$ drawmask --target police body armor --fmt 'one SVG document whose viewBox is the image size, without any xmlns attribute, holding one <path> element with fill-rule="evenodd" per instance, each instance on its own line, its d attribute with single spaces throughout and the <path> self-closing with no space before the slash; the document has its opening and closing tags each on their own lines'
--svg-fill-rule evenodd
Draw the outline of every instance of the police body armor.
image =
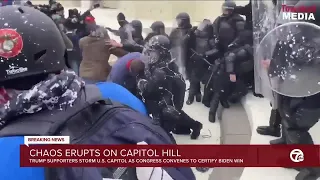
<svg viewBox="0 0 320 180">
<path fill-rule="evenodd" d="M 208 51 L 212 48 L 210 42 L 210 41 L 213 37 L 212 31 L 213 32 L 212 26 L 206 22 L 204 22 L 200 24 L 195 32 L 196 42 L 195 51 L 200 54 L 203 54 Z"/>
<path fill-rule="evenodd" d="M 209 66 L 208 62 L 212 62 L 211 61 L 210 59 L 203 59 L 205 58 L 201 55 L 205 55 L 206 53 L 214 48 L 213 29 L 211 23 L 207 21 L 203 21 L 197 28 L 195 32 L 195 46 L 194 51 L 195 51 L 191 57 L 194 65 L 193 66 L 193 71 L 195 72 L 196 78 L 202 80 L 203 77 L 207 72 Z"/>
<path fill-rule="evenodd" d="M 223 51 L 226 51 L 229 44 L 236 38 L 237 34 L 236 22 L 238 19 L 237 15 L 234 15 L 229 17 L 223 16 L 218 17 L 218 18 L 215 23 L 214 30 L 215 28 L 215 33 L 217 33 L 217 37 L 219 41 L 218 46 L 219 44 L 219 48 Z M 239 17 L 241 18 L 240 15 Z"/>
</svg>

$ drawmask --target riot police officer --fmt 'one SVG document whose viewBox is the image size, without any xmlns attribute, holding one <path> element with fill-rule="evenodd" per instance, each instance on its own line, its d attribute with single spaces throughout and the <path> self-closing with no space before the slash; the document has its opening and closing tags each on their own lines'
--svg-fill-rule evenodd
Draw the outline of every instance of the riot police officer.
<svg viewBox="0 0 320 180">
<path fill-rule="evenodd" d="M 317 20 L 320 16 L 319 12 L 314 13 L 316 21 L 309 21 L 313 23 L 297 22 L 286 23 L 276 28 L 270 32 L 268 34 L 261 43 L 257 53 L 264 58 L 263 63 L 268 74 L 270 87 L 274 91 L 278 98 L 276 103 L 281 120 L 282 130 L 282 137 L 277 140 L 277 144 L 313 144 L 312 137 L 308 131 L 319 121 L 320 115 L 320 90 L 318 85 L 318 81 L 320 76 L 319 70 L 320 66 L 318 56 L 319 58 L 320 35 L 319 37 L 320 28 L 320 24 Z M 299 169 L 300 173 L 296 176 L 296 180 L 317 179 L 320 175 L 320 168 L 306 167 Z M 295 5 L 298 7 L 308 7 L 313 6 L 320 7 L 320 1 L 306 1 L 302 0 Z M 290 33 L 288 38 L 284 39 L 288 34 L 281 31 L 281 29 L 286 29 Z M 267 46 L 275 49 L 272 53 L 265 48 Z M 271 46 L 271 40 L 277 41 L 276 46 Z"/>
<path fill-rule="evenodd" d="M 186 75 L 187 79 L 189 79 L 191 72 L 192 67 L 190 62 L 190 58 L 193 53 L 191 52 L 190 48 L 194 48 L 194 32 L 196 28 L 191 25 L 190 15 L 184 12 L 183 13 L 179 13 L 176 17 L 177 27 L 172 30 L 169 36 L 172 44 L 172 52 L 177 64 L 182 72 Z"/>
<path fill-rule="evenodd" d="M 177 28 L 173 29 L 171 33 L 170 34 L 170 39 L 172 44 L 172 48 L 173 48 L 172 52 L 176 61 L 179 66 L 181 72 L 186 75 L 186 78 L 189 79 L 191 78 L 192 68 L 193 70 L 191 57 L 193 53 L 190 48 L 194 48 L 195 41 L 195 37 L 194 32 L 197 27 L 192 27 L 191 22 L 189 14 L 185 13 L 180 13 L 176 16 Z M 193 91 L 194 89 L 199 89 L 197 88 L 199 87 L 191 87 L 192 86 L 199 86 L 195 84 L 190 84 L 190 87 L 191 91 L 189 91 L 188 100 L 187 99 L 188 105 L 192 103 L 195 95 Z M 198 97 L 199 98 L 196 99 L 201 101 L 201 94 L 197 93 Z"/>
<path fill-rule="evenodd" d="M 144 40 L 142 34 L 143 26 L 141 21 L 139 20 L 133 20 L 131 23 L 132 26 L 134 30 L 133 29 L 132 37 L 134 42 L 140 45 L 143 45 L 144 44 Z"/>
<path fill-rule="evenodd" d="M 208 71 L 212 57 L 210 55 L 209 57 L 210 53 L 214 48 L 215 42 L 214 43 L 213 31 L 212 26 L 210 20 L 205 19 L 202 23 L 201 22 L 195 31 L 195 45 L 194 49 L 190 49 L 193 53 L 191 57 L 191 63 L 193 68 L 191 69 L 190 84 L 189 94 L 188 99 L 185 103 L 189 105 L 193 103 L 195 96 L 197 102 L 201 102 L 201 89 L 200 84 L 201 80 L 206 82 L 206 80 L 204 80 L 205 75 L 209 73 L 206 71 Z"/>
<path fill-rule="evenodd" d="M 231 60 L 234 60 L 234 53 L 226 53 L 237 49 L 241 45 L 242 37 L 240 36 L 244 30 L 245 21 L 239 14 L 233 13 L 236 5 L 233 1 L 228 1 L 222 4 L 222 9 L 223 13 L 221 16 L 217 17 L 213 24 L 213 31 L 217 38 L 216 44 L 220 54 L 220 58 L 215 61 L 216 66 L 213 70 L 215 71 L 212 79 L 213 83 L 212 88 L 214 92 L 210 102 L 209 121 L 211 122 L 215 122 L 215 117 L 218 106 L 220 101 L 222 107 L 229 108 L 228 98 L 232 91 L 233 90 L 231 82 L 236 82 L 236 75 L 232 72 L 232 68 L 228 70 Z M 227 67 L 228 72 L 225 71 Z"/>
<path fill-rule="evenodd" d="M 150 27 L 152 31 L 153 32 L 151 32 L 146 36 L 145 40 L 146 42 L 151 38 L 156 35 L 163 35 L 168 37 L 168 38 L 170 37 L 166 34 L 165 29 L 165 24 L 161 21 L 155 21 L 155 23 L 154 21 Z"/>
<path fill-rule="evenodd" d="M 151 114 L 155 122 L 158 122 L 168 133 L 173 132 L 181 134 L 182 129 L 184 130 L 183 134 L 190 134 L 192 129 L 191 139 L 197 139 L 203 126 L 200 122 L 196 121 L 186 114 L 182 109 L 184 102 L 184 98 L 186 85 L 183 76 L 178 71 L 178 67 L 172 60 L 170 50 L 171 48 L 169 39 L 166 36 L 158 35 L 151 38 L 145 46 L 143 53 L 144 57 L 143 61 L 145 62 L 146 66 L 144 75 L 138 78 L 137 86 L 150 114 Z"/>
</svg>

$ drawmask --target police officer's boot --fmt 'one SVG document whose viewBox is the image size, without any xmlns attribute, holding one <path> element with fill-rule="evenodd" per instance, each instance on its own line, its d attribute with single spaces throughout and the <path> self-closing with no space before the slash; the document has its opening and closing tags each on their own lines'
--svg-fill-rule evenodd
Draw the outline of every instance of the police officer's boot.
<svg viewBox="0 0 320 180">
<path fill-rule="evenodd" d="M 282 145 L 287 144 L 287 138 L 288 130 L 288 126 L 285 126 L 283 125 L 287 123 L 283 122 L 282 123 L 280 132 L 281 136 L 281 137 L 277 139 L 271 140 L 269 143 L 272 145 Z M 288 144 L 297 144 L 294 142 L 288 142 Z M 289 136 L 288 138 L 290 138 Z M 295 137 L 294 139 L 296 139 Z"/>
<path fill-rule="evenodd" d="M 229 95 L 228 97 L 229 94 L 227 92 L 223 92 L 221 93 L 220 93 L 219 97 L 220 103 L 222 106 L 222 107 L 226 108 L 230 108 L 230 107 L 228 100 Z"/>
<path fill-rule="evenodd" d="M 205 106 L 209 108 L 210 108 L 210 103 L 213 92 L 212 89 L 208 88 L 210 87 L 205 87 L 204 92 L 202 99 L 202 102 L 204 105 Z"/>
<path fill-rule="evenodd" d="M 197 84 L 197 93 L 195 94 L 196 100 L 197 102 L 201 102 L 202 97 L 201 92 L 201 85 L 199 81 Z"/>
<path fill-rule="evenodd" d="M 194 101 L 195 95 L 196 85 L 193 81 L 193 79 L 190 79 L 190 87 L 187 101 L 186 102 L 187 105 L 191 105 Z"/>
<path fill-rule="evenodd" d="M 220 95 L 219 97 L 219 93 L 214 93 L 214 94 L 210 103 L 209 117 L 209 121 L 213 123 L 216 121 L 216 114 L 219 104 L 220 100 L 219 99 Z"/>
<path fill-rule="evenodd" d="M 188 98 L 186 102 L 187 105 L 191 105 L 194 101 L 194 99 L 195 97 L 193 92 L 190 92 L 192 90 L 189 90 L 189 92 Z"/>
<path fill-rule="evenodd" d="M 236 87 L 232 94 L 229 96 L 228 101 L 232 103 L 236 103 L 240 102 L 241 98 L 247 94 L 248 93 L 248 89 L 244 83 L 242 81 L 238 80 L 235 84 L 236 84 Z"/>
<path fill-rule="evenodd" d="M 281 125 L 280 127 L 281 121 L 281 117 L 277 109 L 273 110 L 275 109 L 271 110 L 271 113 L 269 121 L 269 126 L 258 126 L 257 130 L 256 130 L 258 134 L 264 135 L 268 135 L 278 137 L 282 136 L 281 135 L 280 130 L 281 132 Z"/>
<path fill-rule="evenodd" d="M 180 111 L 180 119 L 177 123 L 177 129 L 176 127 L 174 131 L 176 135 L 177 134 L 176 132 L 177 130 L 184 131 L 188 131 L 189 129 L 189 135 L 190 133 L 190 129 L 192 129 L 191 138 L 192 139 L 197 139 L 199 137 L 200 133 L 201 130 L 203 126 L 202 123 L 199 122 L 190 117 L 190 116 L 183 111 Z"/>
<path fill-rule="evenodd" d="M 272 145 L 277 145 L 286 144 L 286 141 L 283 130 L 282 129 L 281 134 L 282 134 L 280 138 L 272 140 L 269 142 L 271 146 Z"/>
<path fill-rule="evenodd" d="M 230 108 L 230 106 L 228 102 L 228 101 L 223 99 L 223 100 L 220 101 L 221 105 L 225 108 Z"/>
<path fill-rule="evenodd" d="M 199 102 L 201 102 L 202 96 L 200 92 L 198 93 L 197 93 L 195 97 L 196 97 L 196 101 Z"/>
</svg>

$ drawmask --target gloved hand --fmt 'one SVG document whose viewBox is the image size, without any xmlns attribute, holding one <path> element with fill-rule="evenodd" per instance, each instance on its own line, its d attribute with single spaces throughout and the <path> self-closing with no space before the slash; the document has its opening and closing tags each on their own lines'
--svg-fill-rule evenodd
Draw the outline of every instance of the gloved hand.
<svg viewBox="0 0 320 180">
<path fill-rule="evenodd" d="M 232 48 L 236 47 L 236 44 L 234 43 L 230 43 L 232 44 L 228 45 L 228 49 L 232 49 Z"/>
<path fill-rule="evenodd" d="M 148 81 L 144 79 L 140 79 L 137 84 L 138 89 L 142 92 L 143 92 L 147 89 L 146 88 Z"/>
<path fill-rule="evenodd" d="M 201 53 L 197 53 L 196 55 L 201 58 L 206 58 L 206 55 Z"/>
<path fill-rule="evenodd" d="M 160 82 L 166 79 L 166 74 L 163 70 L 159 69 L 155 69 L 153 73 L 152 78 L 155 82 Z"/>
<path fill-rule="evenodd" d="M 76 18 L 72 18 L 71 21 L 73 23 L 77 23 L 78 21 L 78 19 Z"/>
<path fill-rule="evenodd" d="M 193 26 L 191 29 L 191 32 L 194 32 L 198 27 L 197 26 Z"/>
<path fill-rule="evenodd" d="M 219 39 L 217 38 L 214 39 L 216 45 L 217 44 L 219 43 Z"/>
<path fill-rule="evenodd" d="M 207 57 L 210 56 L 215 57 L 220 53 L 218 49 L 213 49 L 211 50 L 207 51 L 203 54 Z"/>
</svg>

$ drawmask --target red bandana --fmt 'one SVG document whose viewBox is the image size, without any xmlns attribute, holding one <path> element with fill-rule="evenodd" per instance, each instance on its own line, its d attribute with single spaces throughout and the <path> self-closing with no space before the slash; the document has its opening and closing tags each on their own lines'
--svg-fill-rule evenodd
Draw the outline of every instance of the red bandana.
<svg viewBox="0 0 320 180">
<path fill-rule="evenodd" d="M 129 71 L 130 69 L 131 64 L 133 60 L 133 59 L 132 59 L 128 61 L 126 65 L 126 67 Z"/>
<path fill-rule="evenodd" d="M 88 16 L 85 18 L 85 22 L 90 23 L 91 23 L 95 22 L 95 18 L 92 16 Z"/>
</svg>

